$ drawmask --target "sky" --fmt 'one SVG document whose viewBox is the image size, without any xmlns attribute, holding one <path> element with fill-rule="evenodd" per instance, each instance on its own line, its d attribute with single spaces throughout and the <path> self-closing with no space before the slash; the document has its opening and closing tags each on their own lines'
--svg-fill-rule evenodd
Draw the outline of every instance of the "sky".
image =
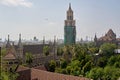
<svg viewBox="0 0 120 80">
<path fill-rule="evenodd" d="M 74 18 L 76 21 L 77 40 L 80 40 L 81 38 L 86 39 L 86 37 L 87 35 L 89 39 L 93 39 L 96 32 L 97 37 L 101 37 L 102 36 L 110 29 L 111 29 L 116 33 L 117 37 L 120 37 L 120 0 L 0 0 L 0 37 L 3 41 L 6 37 L 7 38 L 8 33 L 10 35 L 10 39 L 13 40 L 18 40 L 19 35 L 21 32 L 22 38 L 23 39 L 30 40 L 31 38 L 32 40 L 35 35 L 39 40 L 43 40 L 43 36 L 45 36 L 45 39 L 49 40 L 54 38 L 55 35 L 58 39 L 64 39 L 64 21 L 66 18 L 66 11 L 68 10 L 69 4 L 70 2 L 71 4 L 72 9 L 74 12 Z"/>
</svg>

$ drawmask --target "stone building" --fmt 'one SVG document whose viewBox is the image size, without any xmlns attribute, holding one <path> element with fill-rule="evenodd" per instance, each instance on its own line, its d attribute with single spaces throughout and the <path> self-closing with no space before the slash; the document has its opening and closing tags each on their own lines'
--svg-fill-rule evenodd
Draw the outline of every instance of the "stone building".
<svg viewBox="0 0 120 80">
<path fill-rule="evenodd" d="M 10 71 L 11 70 L 13 65 L 18 65 L 19 62 L 16 54 L 16 50 L 15 50 L 14 46 L 12 46 L 9 39 L 9 35 L 8 34 L 8 38 L 6 46 L 6 53 L 4 57 L 2 59 L 2 65 L 3 65 L 5 70 L 8 71 Z"/>
<path fill-rule="evenodd" d="M 107 33 L 103 36 L 99 38 L 98 39 L 95 33 L 94 41 L 96 46 L 99 46 L 104 43 L 116 43 L 114 44 L 119 45 L 120 43 L 120 38 L 116 38 L 116 34 L 114 33 L 112 29 L 109 29 Z"/>
<path fill-rule="evenodd" d="M 71 4 L 69 4 L 69 8 L 67 12 L 67 16 L 65 21 L 64 30 L 64 42 L 65 46 L 67 44 L 75 44 L 76 40 L 76 29 L 75 22 L 73 14 L 73 10 L 71 8 Z"/>
<path fill-rule="evenodd" d="M 10 54 L 14 56 L 16 58 L 12 60 L 18 59 L 17 60 L 21 63 L 25 63 L 25 57 L 26 53 L 31 53 L 32 54 L 34 58 L 33 59 L 33 66 L 36 66 L 40 64 L 43 64 L 51 60 L 56 59 L 55 57 L 56 57 L 55 53 L 56 55 L 56 48 L 57 50 L 56 44 L 56 40 L 54 36 L 54 42 L 53 43 L 51 42 L 47 44 L 45 42 L 45 38 L 43 38 L 43 44 L 23 44 L 21 40 L 21 34 L 19 34 L 19 40 L 17 45 L 14 45 L 14 42 L 13 42 L 9 40 L 9 36 L 8 34 L 8 39 L 6 45 L 6 49 L 9 53 L 10 51 Z M 50 51 L 50 55 L 48 56 L 46 56 L 43 54 L 43 50 L 44 46 L 48 46 L 50 48 L 49 53 Z M 14 51 L 14 53 L 15 54 L 11 53 L 11 48 L 13 53 Z"/>
<path fill-rule="evenodd" d="M 11 70 L 13 65 L 18 65 L 18 60 L 16 56 L 15 57 L 15 53 L 13 49 L 12 48 L 8 51 L 7 52 L 5 56 L 4 56 L 2 60 L 3 60 L 2 63 L 4 67 L 4 68 L 6 71 L 10 71 L 10 68 Z"/>
<path fill-rule="evenodd" d="M 8 37 L 8 39 L 6 45 L 6 49 L 7 51 L 11 50 L 12 47 L 12 51 L 13 49 L 15 53 L 13 54 L 17 57 L 15 58 L 19 58 L 22 59 L 23 57 L 23 46 L 21 40 L 21 34 L 19 34 L 19 40 L 18 45 L 16 45 L 15 47 L 14 42 L 10 42 L 9 38 L 9 34 Z"/>
</svg>

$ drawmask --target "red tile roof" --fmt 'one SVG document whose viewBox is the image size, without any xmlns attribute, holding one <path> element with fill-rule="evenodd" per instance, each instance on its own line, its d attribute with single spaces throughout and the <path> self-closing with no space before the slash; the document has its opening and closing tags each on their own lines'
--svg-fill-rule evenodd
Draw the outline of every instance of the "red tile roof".
<svg viewBox="0 0 120 80">
<path fill-rule="evenodd" d="M 114 30 L 110 29 L 109 30 L 105 35 L 105 36 L 99 38 L 98 40 L 101 41 L 112 41 L 116 39 L 116 34 L 112 31 Z"/>
<path fill-rule="evenodd" d="M 23 75 L 28 77 L 32 80 L 90 80 L 90 79 L 83 77 L 81 77 L 69 75 L 62 74 L 50 72 L 37 69 L 31 68 L 31 69 L 26 67 L 20 66 L 19 67 L 17 71 L 17 72 L 21 72 L 22 70 L 22 72 L 19 77 L 21 77 L 16 80 L 20 80 L 23 79 L 22 75 L 23 77 Z M 29 70 L 26 74 L 24 71 L 28 70 Z M 30 80 L 26 78 L 25 78 L 25 79 Z M 29 73 L 29 71 L 30 71 L 30 72 Z M 25 73 L 25 74 L 24 75 L 24 73 Z M 30 74 L 30 75 L 29 76 L 29 74 Z"/>
<path fill-rule="evenodd" d="M 31 80 L 36 80 L 34 79 L 39 80 L 90 80 L 90 79 L 82 77 L 73 76 L 71 75 L 67 75 L 56 73 L 46 71 L 35 69 L 32 68 L 31 71 Z"/>
<path fill-rule="evenodd" d="M 34 67 L 36 69 L 47 71 L 47 70 L 44 65 L 40 65 L 42 66 Z"/>
<path fill-rule="evenodd" d="M 19 66 L 16 72 L 18 72 L 30 69 L 30 68 L 22 66 Z"/>
<path fill-rule="evenodd" d="M 2 59 L 16 59 L 15 55 L 11 52 L 8 52 L 4 58 Z"/>
</svg>

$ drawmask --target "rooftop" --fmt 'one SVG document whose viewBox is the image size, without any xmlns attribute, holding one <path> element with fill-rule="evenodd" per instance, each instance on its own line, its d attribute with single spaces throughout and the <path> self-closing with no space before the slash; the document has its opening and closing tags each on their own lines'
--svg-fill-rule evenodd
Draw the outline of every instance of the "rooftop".
<svg viewBox="0 0 120 80">
<path fill-rule="evenodd" d="M 84 77 L 80 77 L 76 76 L 68 75 L 56 73 L 46 71 L 33 68 L 29 68 L 21 66 L 19 66 L 17 72 L 21 72 L 21 73 L 18 80 L 19 80 L 23 79 L 23 75 L 24 73 L 24 78 L 27 80 L 29 79 L 34 80 L 91 80 L 89 79 Z M 25 71 L 28 70 L 30 71 Z"/>
<path fill-rule="evenodd" d="M 16 59 L 16 58 L 13 52 L 9 51 L 8 52 L 3 59 L 7 59 L 5 60 L 10 59 Z"/>
</svg>

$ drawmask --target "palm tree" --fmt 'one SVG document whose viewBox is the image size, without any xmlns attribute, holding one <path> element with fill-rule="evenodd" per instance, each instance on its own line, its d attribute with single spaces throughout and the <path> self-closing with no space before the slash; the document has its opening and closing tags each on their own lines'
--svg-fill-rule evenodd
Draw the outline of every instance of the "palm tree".
<svg viewBox="0 0 120 80">
<path fill-rule="evenodd" d="M 49 46 L 44 46 L 43 51 L 43 52 L 47 57 L 49 55 L 50 51 L 50 50 Z"/>
<path fill-rule="evenodd" d="M 26 63 L 31 67 L 31 63 L 33 62 L 33 55 L 30 53 L 26 53 L 25 56 Z"/>
</svg>

